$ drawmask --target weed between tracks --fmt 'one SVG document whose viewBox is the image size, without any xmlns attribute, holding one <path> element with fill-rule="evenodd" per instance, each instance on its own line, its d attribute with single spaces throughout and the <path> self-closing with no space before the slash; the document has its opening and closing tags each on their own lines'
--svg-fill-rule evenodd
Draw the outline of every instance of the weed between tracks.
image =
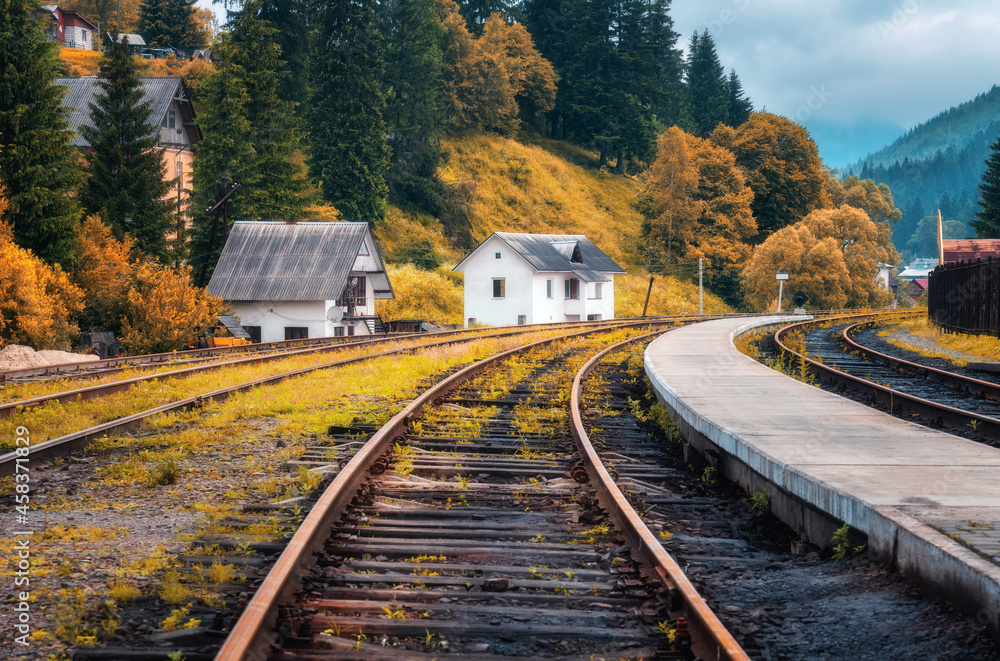
<svg viewBox="0 0 1000 661">
<path fill-rule="evenodd" d="M 879 331 L 878 335 L 897 347 L 918 353 L 925 357 L 939 358 L 950 361 L 960 367 L 966 367 L 969 360 L 992 361 L 1000 361 L 1000 338 L 983 335 L 968 335 L 943 332 L 925 317 L 901 322 L 893 328 L 887 328 Z M 897 334 L 898 330 L 913 337 L 915 342 Z M 967 355 L 964 357 L 955 355 L 955 352 Z"/>
<path fill-rule="evenodd" d="M 419 391 L 419 382 L 526 341 L 523 337 L 482 340 L 470 345 L 429 349 L 417 355 L 394 356 L 308 374 L 280 384 L 243 393 L 196 411 L 170 413 L 146 420 L 138 435 L 102 439 L 72 458 L 53 461 L 51 469 L 33 465 L 33 476 L 46 481 L 34 486 L 36 531 L 46 534 L 46 543 L 33 548 L 33 594 L 46 608 L 37 611 L 35 659 L 64 650 L 69 645 L 101 644 L 110 641 L 133 644 L 157 629 L 178 610 L 189 609 L 179 627 L 194 620 L 210 623 L 215 614 L 233 608 L 248 572 L 230 559 L 254 554 L 254 543 L 278 541 L 290 531 L 289 520 L 256 521 L 240 512 L 245 504 L 303 497 L 321 485 L 323 473 L 287 463 L 298 459 L 308 448 L 324 445 L 328 425 L 383 424 Z M 226 537 L 237 541 L 229 546 L 199 541 L 191 553 L 219 560 L 206 565 L 183 563 L 176 554 L 207 535 L 210 540 Z M 11 541 L 0 542 L 0 573 L 10 576 L 15 569 Z M 71 411 L 102 404 L 100 400 L 69 406 L 44 407 L 32 425 L 60 410 Z M 172 380 L 173 393 L 189 395 L 196 382 Z M 552 330 L 529 334 L 528 342 L 565 331 Z M 0 489 L 0 498 L 9 498 L 13 491 L 10 479 Z M 256 373 L 231 379 L 261 377 Z M 117 616 L 106 606 L 113 601 Z M 131 408 L 149 408 L 136 402 Z"/>
</svg>

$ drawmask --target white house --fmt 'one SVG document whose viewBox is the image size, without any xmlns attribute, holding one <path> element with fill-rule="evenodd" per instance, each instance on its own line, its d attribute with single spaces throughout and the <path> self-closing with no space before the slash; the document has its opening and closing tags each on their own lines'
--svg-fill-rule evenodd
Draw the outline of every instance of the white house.
<svg viewBox="0 0 1000 661">
<path fill-rule="evenodd" d="M 384 330 L 375 310 L 375 299 L 395 298 L 368 223 L 346 222 L 329 223 L 235 222 L 207 288 L 212 294 L 230 303 L 234 314 L 255 342 L 267 342 L 301 338 L 373 334 Z"/>
<path fill-rule="evenodd" d="M 464 272 L 464 315 L 467 325 L 507 325 L 609 319 L 614 319 L 614 274 L 624 274 L 624 270 L 584 236 L 504 233 L 497 232 L 492 235 L 455 267 L 455 271 Z"/>
</svg>

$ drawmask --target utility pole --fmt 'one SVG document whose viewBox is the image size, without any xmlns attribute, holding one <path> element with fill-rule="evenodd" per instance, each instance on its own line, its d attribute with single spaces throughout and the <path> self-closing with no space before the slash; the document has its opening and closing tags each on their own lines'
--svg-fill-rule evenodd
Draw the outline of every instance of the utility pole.
<svg viewBox="0 0 1000 661">
<path fill-rule="evenodd" d="M 654 279 L 651 275 L 647 294 L 645 300 L 642 316 L 645 317 L 647 310 Z"/>
<path fill-rule="evenodd" d="M 699 262 L 699 315 L 704 315 L 703 304 L 703 258 L 699 257 L 698 264 Z"/>
</svg>

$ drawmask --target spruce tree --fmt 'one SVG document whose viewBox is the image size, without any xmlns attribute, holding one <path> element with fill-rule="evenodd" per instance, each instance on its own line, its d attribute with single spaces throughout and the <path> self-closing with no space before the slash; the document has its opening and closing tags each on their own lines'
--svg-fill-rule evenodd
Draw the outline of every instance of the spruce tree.
<svg viewBox="0 0 1000 661">
<path fill-rule="evenodd" d="M 168 260 L 166 235 L 174 219 L 174 203 L 165 197 L 172 189 L 172 182 L 164 179 L 166 171 L 161 150 L 157 149 L 159 127 L 151 121 L 151 102 L 145 98 L 144 87 L 139 77 L 139 62 L 132 56 L 127 42 L 123 39 L 114 43 L 102 58 L 98 85 L 101 89 L 90 106 L 92 126 L 82 125 L 79 131 L 91 148 L 86 154 L 88 177 L 81 194 L 81 201 L 88 214 L 100 215 L 120 240 L 128 233 L 141 251 L 161 261 Z"/>
<path fill-rule="evenodd" d="M 16 243 L 49 262 L 68 265 L 73 261 L 75 249 L 75 231 L 80 219 L 80 211 L 74 192 L 78 183 L 79 169 L 76 150 L 71 147 L 65 111 L 60 103 L 65 90 L 52 84 L 58 75 L 55 43 L 46 40 L 38 23 L 30 19 L 30 12 L 38 6 L 30 0 L 0 0 L 0 181 L 4 185 L 9 205 L 0 220 L 12 226 Z"/>
<path fill-rule="evenodd" d="M 390 156 L 383 113 L 385 106 L 383 45 L 376 0 L 322 0 L 317 3 L 314 16 L 315 26 L 310 75 L 311 86 L 308 112 L 310 174 L 320 182 L 324 198 L 333 204 L 348 218 L 373 222 L 383 217 L 388 190 L 385 178 Z"/>
<path fill-rule="evenodd" d="M 695 128 L 695 134 L 699 137 L 707 137 L 719 123 L 729 123 L 729 84 L 716 51 L 714 42 L 707 29 L 702 34 L 694 34 L 690 43 L 687 77 L 688 102 Z"/>
<path fill-rule="evenodd" d="M 753 111 L 753 106 L 751 102 L 745 95 L 742 86 L 734 69 L 731 69 L 730 75 L 727 82 L 728 104 L 728 117 L 727 122 L 729 126 L 736 128 L 748 120 Z"/>
<path fill-rule="evenodd" d="M 444 124 L 442 93 L 442 44 L 444 29 L 431 0 L 399 0 L 392 16 L 392 36 L 388 49 L 387 86 L 389 91 L 385 116 L 392 153 L 392 163 L 387 176 L 390 192 L 397 201 L 414 203 L 433 214 L 439 192 L 435 174 L 440 155 L 439 140 Z"/>
<path fill-rule="evenodd" d="M 307 28 L 308 0 L 268 0 L 261 5 L 260 18 L 275 30 L 273 40 L 279 49 L 281 61 L 280 72 L 279 96 L 282 100 L 294 103 L 296 112 L 302 112 L 307 98 L 307 82 L 309 43 Z"/>
<path fill-rule="evenodd" d="M 261 19 L 263 0 L 247 0 L 240 11 L 231 16 L 228 32 L 218 46 L 219 61 L 215 71 L 202 82 L 200 93 L 203 107 L 198 121 L 204 138 L 197 146 L 193 179 L 194 188 L 191 263 L 198 281 L 204 285 L 216 263 L 234 220 L 272 220 L 293 221 L 303 217 L 306 203 L 304 171 L 297 158 L 301 140 L 293 115 L 295 103 L 281 99 L 279 91 L 282 79 L 280 49 L 276 42 L 276 30 Z M 226 205 L 226 218 L 206 211 L 217 203 L 236 182 L 242 186 Z"/>
<path fill-rule="evenodd" d="M 139 8 L 138 30 L 147 44 L 154 47 L 195 48 L 204 47 L 195 24 L 195 13 L 193 5 L 185 0 L 144 0 Z"/>
<path fill-rule="evenodd" d="M 986 160 L 986 168 L 979 185 L 979 203 L 981 210 L 976 215 L 976 219 L 972 224 L 978 238 L 1000 238 L 1000 137 L 991 146 L 990 156 Z"/>
</svg>

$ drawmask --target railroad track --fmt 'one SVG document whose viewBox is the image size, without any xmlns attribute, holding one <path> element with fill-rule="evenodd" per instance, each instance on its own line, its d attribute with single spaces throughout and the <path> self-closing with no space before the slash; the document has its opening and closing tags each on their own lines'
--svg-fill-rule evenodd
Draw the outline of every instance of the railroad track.
<svg viewBox="0 0 1000 661">
<path fill-rule="evenodd" d="M 806 322 L 785 327 L 775 333 L 774 337 L 778 352 L 792 362 L 804 363 L 819 382 L 842 393 L 850 393 L 868 403 L 879 405 L 894 415 L 937 428 L 947 427 L 968 437 L 995 446 L 1000 445 L 1000 385 L 952 371 L 888 355 L 858 342 L 853 336 L 869 327 L 883 322 L 876 318 L 845 318 L 843 322 Z"/>
<path fill-rule="evenodd" d="M 478 659 L 511 654 L 521 658 L 577 658 L 591 653 L 597 658 L 695 658 L 746 658 L 680 573 L 611 480 L 588 440 L 578 414 L 567 416 L 566 404 L 578 410 L 582 379 L 596 361 L 577 373 L 577 367 L 601 342 L 580 336 L 546 341 L 498 355 L 457 372 L 423 393 L 361 446 L 317 502 L 240 617 L 217 659 L 429 659 L 433 658 Z"/>
</svg>

